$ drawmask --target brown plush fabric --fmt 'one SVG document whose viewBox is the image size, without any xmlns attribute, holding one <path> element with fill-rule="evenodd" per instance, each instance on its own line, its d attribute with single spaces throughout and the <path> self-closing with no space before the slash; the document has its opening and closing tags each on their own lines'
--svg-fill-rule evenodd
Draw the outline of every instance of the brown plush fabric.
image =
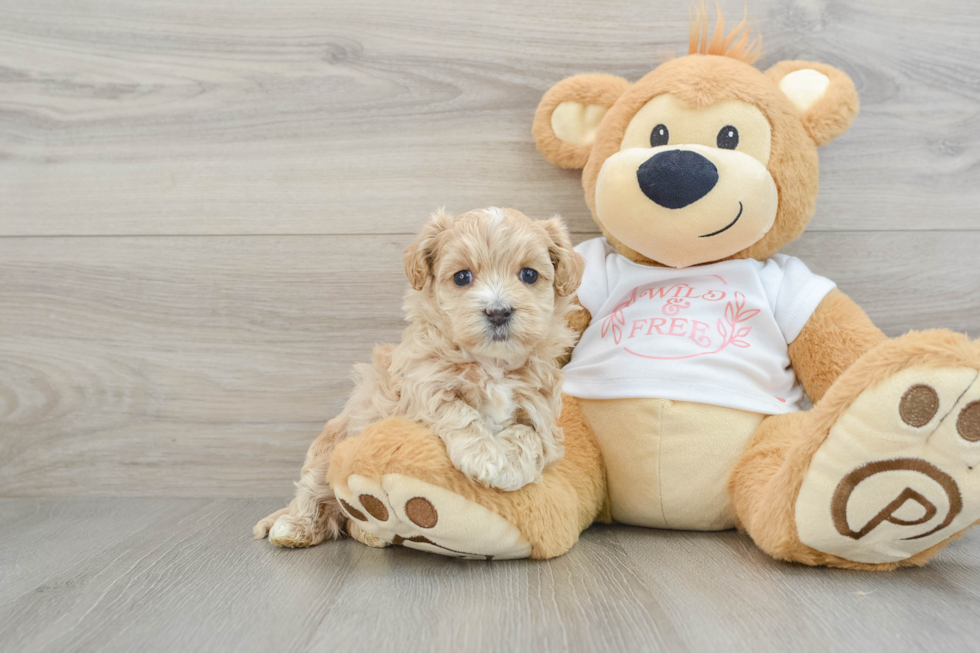
<svg viewBox="0 0 980 653">
<path fill-rule="evenodd" d="M 842 72 L 825 64 L 801 61 L 784 61 L 762 73 L 738 57 L 712 56 L 730 50 L 720 28 L 708 42 L 707 22 L 702 14 L 691 28 L 695 54 L 668 61 L 629 87 L 615 90 L 620 94 L 603 119 L 586 158 L 583 145 L 576 148 L 573 156 L 558 156 L 559 146 L 538 138 L 539 147 L 548 159 L 566 167 L 583 166 L 582 183 L 587 203 L 599 228 L 619 253 L 639 264 L 661 265 L 625 245 L 606 229 L 596 211 L 596 184 L 605 160 L 618 152 L 630 121 L 652 98 L 668 93 L 695 110 L 728 100 L 744 101 L 760 109 L 770 122 L 772 142 L 767 168 L 779 192 L 779 205 L 773 226 L 759 241 L 729 257 L 767 259 L 803 232 L 815 209 L 818 181 L 817 147 L 846 132 L 860 108 L 853 82 Z M 810 549 L 799 542 L 794 521 L 795 504 L 808 464 L 841 412 L 864 388 L 912 364 L 944 365 L 974 355 L 975 347 L 964 338 L 941 332 L 911 335 L 891 342 L 845 294 L 834 290 L 823 301 L 789 349 L 790 361 L 807 394 L 818 404 L 815 411 L 767 418 L 754 436 L 731 477 L 729 487 L 740 524 L 765 551 L 780 559 L 861 569 L 884 569 L 924 563 L 943 546 L 939 544 L 902 562 L 877 565 L 852 562 Z M 779 87 L 784 77 L 800 70 L 812 70 L 827 78 L 823 95 L 811 103 L 794 104 Z M 536 132 L 549 111 L 564 101 L 584 101 L 589 92 L 581 87 L 595 81 L 588 75 L 555 85 L 546 95 L 536 117 Z"/>
<path fill-rule="evenodd" d="M 538 148 L 551 163 L 567 168 L 581 168 L 585 199 L 598 226 L 621 255 L 644 265 L 661 265 L 624 245 L 608 231 L 596 214 L 596 184 L 604 162 L 619 151 L 630 121 L 651 99 L 668 93 L 692 110 L 731 100 L 751 104 L 764 114 L 771 129 L 771 151 L 766 166 L 779 195 L 774 224 L 761 239 L 728 257 L 766 260 L 803 232 L 815 210 L 818 187 L 817 147 L 846 132 L 860 108 L 853 82 L 842 72 L 824 64 L 800 61 L 780 62 L 764 73 L 749 64 L 759 53 L 742 24 L 726 37 L 721 26 L 709 41 L 706 17 L 701 13 L 692 26 L 692 54 L 666 62 L 632 85 L 622 78 L 599 74 L 576 75 L 558 83 L 546 93 L 535 114 L 533 132 Z M 827 295 L 789 349 L 791 363 L 804 388 L 817 405 L 810 411 L 764 418 L 736 464 L 727 484 L 739 527 L 772 557 L 806 564 L 877 570 L 923 564 L 960 533 L 905 560 L 880 564 L 858 563 L 818 551 L 801 543 L 795 520 L 796 502 L 811 462 L 836 422 L 863 391 L 912 366 L 980 368 L 980 347 L 961 336 L 942 331 L 915 333 L 890 341 L 847 296 L 837 290 Z M 574 399 L 566 398 L 561 420 L 566 436 L 566 457 L 544 475 L 544 482 L 508 494 L 468 482 L 452 465 L 440 440 L 420 427 L 401 420 L 386 420 L 337 448 L 331 467 L 332 479 L 355 473 L 363 475 L 405 474 L 449 490 L 506 518 L 531 544 L 533 558 L 548 558 L 565 552 L 592 521 L 611 519 L 604 468 L 595 436 Z M 968 440 L 980 431 L 973 409 L 962 413 L 961 436 Z M 570 326 L 582 333 L 592 317 L 584 310 L 569 315 Z M 807 69 L 783 85 L 802 92 L 792 101 L 779 86 L 786 75 Z M 824 93 L 809 100 L 806 93 L 826 82 Z M 556 131 L 575 135 L 576 142 L 564 142 L 556 135 Z M 603 115 L 592 138 L 597 115 Z"/>
<path fill-rule="evenodd" d="M 962 536 L 960 532 L 944 541 L 903 561 L 878 564 L 859 563 L 823 553 L 801 544 L 795 522 L 795 506 L 809 463 L 837 421 L 863 391 L 910 367 L 972 367 L 980 369 L 980 347 L 962 335 L 943 330 L 910 333 L 900 338 L 883 342 L 845 371 L 810 413 L 797 413 L 767 418 L 750 442 L 729 480 L 729 492 L 735 506 L 739 527 L 750 535 L 757 545 L 775 558 L 807 564 L 878 571 L 925 564 L 951 541 Z"/>
<path fill-rule="evenodd" d="M 542 483 L 529 485 L 516 492 L 505 492 L 484 487 L 469 481 L 451 463 L 441 440 L 423 427 L 400 418 L 387 419 L 372 426 L 359 436 L 339 443 L 331 460 L 328 482 L 333 483 L 354 473 L 371 478 L 378 478 L 386 474 L 402 474 L 449 490 L 502 516 L 514 525 L 531 544 L 531 558 L 545 559 L 564 554 L 577 540 L 580 532 L 603 515 L 606 492 L 604 469 L 596 440 L 575 399 L 565 395 L 560 422 L 565 434 L 566 456 L 553 468 L 546 470 Z"/>
<path fill-rule="evenodd" d="M 581 168 L 585 163 L 591 150 L 590 145 L 577 145 L 560 140 L 555 136 L 552 126 L 552 115 L 557 106 L 564 102 L 577 102 L 585 105 L 612 106 L 629 85 L 628 81 L 620 77 L 596 73 L 575 75 L 558 83 L 547 92 L 541 101 L 535 114 L 532 131 L 537 147 L 550 162 L 561 167 L 574 169 Z"/>
<path fill-rule="evenodd" d="M 689 54 L 703 54 L 724 56 L 751 64 L 755 63 L 762 55 L 762 37 L 758 34 L 753 36 L 748 24 L 747 9 L 742 20 L 726 36 L 723 17 L 719 9 L 715 31 L 709 41 L 708 32 L 710 16 L 703 3 L 696 11 L 690 25 Z"/>
<path fill-rule="evenodd" d="M 575 304 L 579 310 L 573 312 L 568 315 L 567 322 L 568 326 L 580 335 L 587 329 L 591 321 L 591 315 L 589 311 L 582 306 L 576 297 Z M 560 359 L 560 365 L 564 366 L 571 360 L 572 349 L 569 349 L 567 353 Z"/>
<path fill-rule="evenodd" d="M 575 303 L 580 309 L 568 315 L 568 324 L 572 329 L 581 334 L 587 329 L 591 321 L 591 315 L 589 311 L 580 304 L 576 298 Z"/>
<path fill-rule="evenodd" d="M 817 146 L 824 145 L 848 130 L 859 111 L 859 99 L 853 81 L 841 71 L 822 63 L 795 60 L 780 62 L 766 71 L 765 75 L 778 84 L 782 78 L 793 72 L 804 69 L 811 69 L 828 76 L 830 83 L 823 97 L 819 100 L 800 117 L 806 130 Z"/>
<path fill-rule="evenodd" d="M 753 258 L 764 260 L 801 234 L 814 213 L 818 184 L 818 168 L 816 147 L 801 123 L 795 108 L 774 83 L 755 67 L 729 58 L 709 55 L 692 55 L 667 62 L 635 83 L 606 114 L 583 172 L 582 182 L 586 201 L 603 233 L 621 254 L 639 263 L 658 264 L 622 244 L 604 228 L 595 212 L 595 189 L 600 169 L 607 158 L 617 152 L 630 120 L 653 97 L 667 93 L 696 108 L 731 99 L 746 101 L 760 108 L 770 121 L 772 128 L 772 147 L 768 168 L 780 193 L 779 208 L 774 226 L 760 241 L 728 258 Z"/>
<path fill-rule="evenodd" d="M 789 354 L 794 371 L 811 400 L 815 403 L 819 401 L 839 376 L 867 352 L 886 340 L 885 335 L 872 323 L 863 310 L 841 291 L 834 290 L 824 298 L 800 334 L 789 346 Z"/>
</svg>

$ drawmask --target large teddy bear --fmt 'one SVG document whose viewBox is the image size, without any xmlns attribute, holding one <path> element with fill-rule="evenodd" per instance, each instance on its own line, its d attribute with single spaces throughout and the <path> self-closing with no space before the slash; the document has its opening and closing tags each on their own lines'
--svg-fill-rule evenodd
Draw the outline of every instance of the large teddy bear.
<svg viewBox="0 0 980 653">
<path fill-rule="evenodd" d="M 566 456 L 537 483 L 511 494 L 473 484 L 453 467 L 440 440 L 422 427 L 399 419 L 387 419 L 337 447 L 328 480 L 348 508 L 353 534 L 368 545 L 398 544 L 452 556 L 483 558 L 554 557 L 570 549 L 581 531 L 596 520 L 672 529 L 713 530 L 739 527 L 775 559 L 866 570 L 923 564 L 980 518 L 980 346 L 948 331 L 915 332 L 890 341 L 843 292 L 779 249 L 802 233 L 815 209 L 818 181 L 817 148 L 847 131 L 859 108 L 853 83 L 843 72 L 819 63 L 785 60 L 762 73 L 751 65 L 759 55 L 743 24 L 726 36 L 720 24 L 709 41 L 704 16 L 693 25 L 690 55 L 667 61 L 634 84 L 613 75 L 587 74 L 564 79 L 547 92 L 537 111 L 532 132 L 546 159 L 564 168 L 581 168 L 586 201 L 603 235 L 575 248 L 587 259 L 576 324 L 583 334 L 567 366 L 563 414 Z M 799 410 L 804 391 L 815 404 L 809 412 Z"/>
</svg>

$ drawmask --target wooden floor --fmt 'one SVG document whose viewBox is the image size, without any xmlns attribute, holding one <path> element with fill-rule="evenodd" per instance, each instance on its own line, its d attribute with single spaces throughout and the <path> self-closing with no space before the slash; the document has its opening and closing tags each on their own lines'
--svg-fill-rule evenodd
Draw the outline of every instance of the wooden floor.
<svg viewBox="0 0 980 653">
<path fill-rule="evenodd" d="M 304 550 L 283 550 L 252 540 L 241 526 L 279 506 L 275 500 L 185 499 L 122 499 L 46 500 L 1 500 L 0 565 L 0 648 L 5 651 L 504 651 L 763 651 L 767 650 L 976 651 L 980 558 L 980 530 L 946 552 L 929 567 L 886 574 L 803 568 L 772 562 L 745 538 L 733 532 L 705 534 L 594 526 L 566 556 L 547 562 L 518 561 L 491 563 L 447 559 L 402 548 L 376 550 L 348 540 Z"/>
<path fill-rule="evenodd" d="M 514 206 L 539 219 L 560 211 L 580 240 L 596 235 L 575 173 L 550 167 L 536 151 L 529 132 L 534 108 L 547 87 L 573 72 L 602 71 L 636 79 L 666 57 L 686 52 L 688 3 L 651 0 L 494 0 L 489 2 L 369 0 L 147 0 L 0 0 L 0 520 L 0 650 L 45 650 L 450 649 L 889 649 L 976 648 L 980 637 L 980 537 L 971 535 L 926 569 L 877 576 L 806 569 L 771 562 L 738 534 L 683 534 L 620 528 L 594 529 L 567 557 L 544 564 L 472 565 L 404 551 L 371 551 L 348 542 L 288 553 L 249 540 L 250 524 L 288 497 L 306 446 L 344 402 L 351 363 L 365 360 L 373 343 L 398 338 L 403 280 L 400 253 L 433 208 L 458 212 L 486 205 Z M 821 151 L 821 196 L 809 232 L 786 249 L 853 296 L 888 334 L 944 326 L 980 337 L 980 6 L 975 0 L 752 0 L 749 14 L 766 39 L 765 67 L 783 59 L 820 59 L 850 73 L 862 98 L 862 113 L 849 133 Z M 728 15 L 740 14 L 744 3 L 723 0 Z"/>
</svg>

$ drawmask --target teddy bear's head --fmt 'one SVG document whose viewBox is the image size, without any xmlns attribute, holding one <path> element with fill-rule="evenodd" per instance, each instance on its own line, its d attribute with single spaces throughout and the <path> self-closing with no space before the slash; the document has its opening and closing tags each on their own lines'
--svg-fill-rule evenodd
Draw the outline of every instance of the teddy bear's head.
<svg viewBox="0 0 980 653">
<path fill-rule="evenodd" d="M 818 185 L 817 147 L 846 132 L 860 107 L 854 85 L 847 75 L 827 65 L 801 61 L 782 61 L 763 73 L 752 65 L 759 57 L 760 41 L 750 42 L 745 20 L 725 37 L 721 15 L 710 42 L 707 37 L 707 18 L 701 11 L 693 23 L 689 55 L 667 61 L 634 84 L 618 77 L 601 74 L 580 74 L 559 82 L 546 93 L 537 110 L 533 127 L 537 146 L 550 162 L 566 168 L 581 168 L 587 205 L 606 237 L 622 255 L 641 263 L 683 267 L 733 258 L 767 258 L 801 234 L 814 211 Z"/>
</svg>

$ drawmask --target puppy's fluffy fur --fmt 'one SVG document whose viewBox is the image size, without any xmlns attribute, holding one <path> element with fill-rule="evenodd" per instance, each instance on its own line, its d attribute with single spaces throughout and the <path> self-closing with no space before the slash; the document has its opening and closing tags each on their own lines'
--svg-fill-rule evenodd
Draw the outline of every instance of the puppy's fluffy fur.
<svg viewBox="0 0 980 653">
<path fill-rule="evenodd" d="M 555 422 L 561 410 L 560 388 L 562 377 L 559 361 L 574 344 L 578 335 L 567 326 L 567 316 L 576 309 L 572 295 L 581 281 L 585 261 L 573 250 L 566 230 L 559 218 L 537 222 L 512 209 L 487 208 L 453 218 L 442 212 L 436 214 L 405 253 L 405 271 L 412 285 L 404 305 L 409 324 L 399 344 L 376 346 L 371 364 L 355 365 L 355 388 L 342 413 L 328 423 L 308 452 L 295 498 L 288 507 L 261 520 L 253 529 L 257 539 L 267 535 L 280 546 L 309 546 L 339 535 L 344 517 L 325 478 L 334 445 L 388 416 L 403 416 L 427 426 L 444 441 L 453 464 L 473 481 L 505 490 L 515 490 L 541 478 L 542 469 L 562 458 L 564 435 Z M 536 271 L 537 280 L 529 284 L 530 277 L 524 269 Z"/>
</svg>

